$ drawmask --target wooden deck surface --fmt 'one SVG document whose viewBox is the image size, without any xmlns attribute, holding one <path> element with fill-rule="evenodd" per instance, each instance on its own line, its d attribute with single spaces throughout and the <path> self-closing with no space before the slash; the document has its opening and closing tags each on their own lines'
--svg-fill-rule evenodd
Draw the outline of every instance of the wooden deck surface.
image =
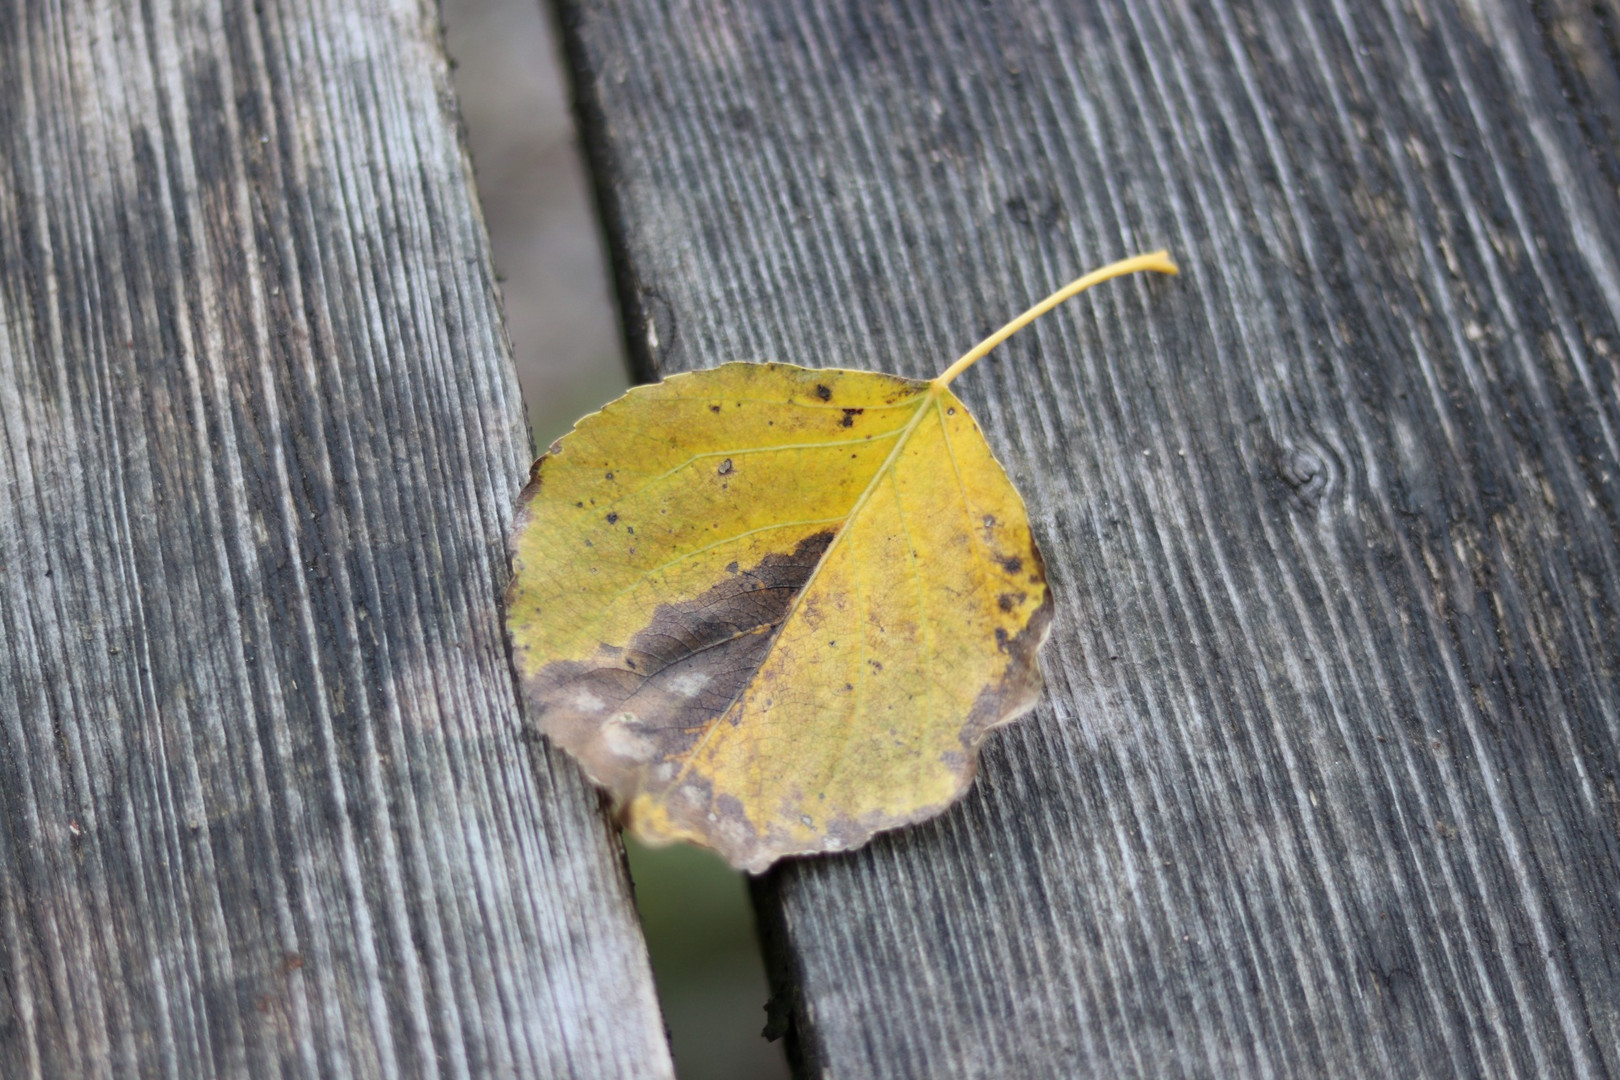
<svg viewBox="0 0 1620 1080">
<path fill-rule="evenodd" d="M 1614 4 L 1131 0 L 1125 3 L 682 3 L 563 0 L 561 11 L 634 354 L 645 376 L 744 359 L 874 368 L 925 378 L 1025 304 L 1092 265 L 1166 245 L 1184 276 L 1114 283 L 1052 316 L 957 384 L 1028 499 L 1060 606 L 1043 705 L 1028 721 L 993 738 L 977 791 L 939 823 L 891 835 L 859 853 L 786 865 L 757 888 L 794 1056 L 806 1077 L 1620 1076 L 1620 544 L 1620 410 L 1614 371 L 1620 344 L 1620 84 Z"/>
<path fill-rule="evenodd" d="M 752 358 L 931 374 L 1003 317 L 1089 265 L 1162 244 L 1183 262 L 1181 279 L 1117 282 L 1046 321 L 957 385 L 1028 498 L 1060 605 L 1041 709 L 992 741 L 977 791 L 948 817 L 852 855 L 787 865 L 757 887 L 794 1056 L 805 1076 L 1620 1076 L 1620 399 L 1620 73 L 1612 2 L 1046 4 L 564 3 L 562 15 L 634 351 L 645 375 Z M 523 733 L 499 620 L 506 530 L 529 451 L 431 5 L 12 5 L 0 25 L 0 1075 L 669 1075 L 668 1060 L 616 840 L 578 772 Z"/>
<path fill-rule="evenodd" d="M 670 1076 L 668 1053 L 618 844 L 599 799 L 569 763 L 523 732 L 498 606 L 507 571 L 504 539 L 531 454 L 432 4 L 357 2 L 20 3 L 0 10 L 0 1077 Z"/>
</svg>

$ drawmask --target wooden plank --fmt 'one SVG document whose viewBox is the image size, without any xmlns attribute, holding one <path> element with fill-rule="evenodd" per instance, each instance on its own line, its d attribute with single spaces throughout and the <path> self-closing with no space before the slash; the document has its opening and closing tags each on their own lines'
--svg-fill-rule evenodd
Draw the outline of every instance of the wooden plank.
<svg viewBox="0 0 1620 1080">
<path fill-rule="evenodd" d="M 956 385 L 1028 498 L 1059 603 L 1045 700 L 1032 719 L 993 738 L 974 794 L 939 823 L 889 836 L 865 852 L 786 865 L 756 889 L 803 1076 L 1620 1076 L 1620 657 L 1620 410 L 1614 378 L 1620 319 L 1614 44 L 1596 6 L 1141 0 L 1120 4 L 680 4 L 568 0 L 562 15 L 634 348 L 649 374 L 744 359 L 871 367 L 925 378 L 1025 304 L 1090 266 L 1163 244 L 1182 260 L 1182 278 L 1118 282 L 1055 314 Z"/>
<path fill-rule="evenodd" d="M 573 767 L 523 735 L 498 609 L 506 572 L 504 539 L 530 450 L 432 4 L 372 2 L 28 3 L 0 11 L 0 819 L 0 1076 L 670 1076 L 668 1056 L 619 847 L 598 800 Z"/>
</svg>

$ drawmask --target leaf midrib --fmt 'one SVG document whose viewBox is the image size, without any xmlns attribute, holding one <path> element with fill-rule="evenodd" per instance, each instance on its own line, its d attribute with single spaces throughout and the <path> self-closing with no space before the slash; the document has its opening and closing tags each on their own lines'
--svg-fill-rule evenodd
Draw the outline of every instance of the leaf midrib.
<svg viewBox="0 0 1620 1080">
<path fill-rule="evenodd" d="M 798 591 L 772 634 L 772 638 L 755 670 L 755 674 L 769 663 L 783 632 L 791 623 L 824 567 L 858 518 L 878 485 L 891 472 L 901 453 L 931 407 L 935 405 L 946 390 L 945 384 L 933 379 L 919 397 L 916 414 L 901 431 L 890 453 L 854 503 L 812 571 Z M 753 685 L 754 677 L 750 676 L 702 735 L 687 752 L 680 771 L 670 782 L 666 790 L 673 790 L 679 786 L 708 742 Z"/>
</svg>

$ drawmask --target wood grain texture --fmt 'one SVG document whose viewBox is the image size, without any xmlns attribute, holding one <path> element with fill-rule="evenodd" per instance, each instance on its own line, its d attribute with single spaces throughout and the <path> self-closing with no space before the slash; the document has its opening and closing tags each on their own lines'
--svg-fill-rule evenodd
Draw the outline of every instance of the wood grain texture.
<svg viewBox="0 0 1620 1080">
<path fill-rule="evenodd" d="M 841 1077 L 1306 1076 L 1620 1076 L 1620 548 L 1619 264 L 1613 7 L 1572 4 L 1135 0 L 1122 4 L 564 2 L 561 8 L 634 347 L 649 374 L 754 358 L 930 375 L 1006 317 L 1088 267 L 1163 244 L 1183 262 L 1182 278 L 1116 282 L 1061 310 L 956 384 L 1029 500 L 1059 605 L 1044 702 L 1031 719 L 993 738 L 976 792 L 939 822 L 889 836 L 860 853 L 786 865 L 757 888 L 801 1075 Z"/>
<path fill-rule="evenodd" d="M 573 767 L 523 734 L 497 603 L 507 576 L 504 538 L 529 461 L 528 438 L 431 3 L 77 3 L 8 4 L 0 14 L 0 867 L 0 1076 L 669 1076 L 669 1062 L 619 848 L 598 800 Z"/>
</svg>

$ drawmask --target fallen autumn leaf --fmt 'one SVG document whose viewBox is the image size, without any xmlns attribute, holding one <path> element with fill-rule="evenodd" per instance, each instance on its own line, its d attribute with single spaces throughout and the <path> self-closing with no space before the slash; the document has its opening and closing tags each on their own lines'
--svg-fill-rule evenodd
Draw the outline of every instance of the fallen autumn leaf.
<svg viewBox="0 0 1620 1080">
<path fill-rule="evenodd" d="M 545 732 L 611 793 L 628 828 L 649 844 L 686 840 L 713 848 L 738 867 L 758 874 L 782 856 L 853 849 L 883 830 L 936 816 L 969 787 L 985 733 L 1031 709 L 1042 685 L 1037 655 L 1051 622 L 1052 602 L 1022 500 L 949 383 L 1013 332 L 1094 283 L 1137 271 L 1177 272 L 1160 251 L 1111 264 L 1074 282 L 1014 320 L 929 382 L 859 371 L 733 362 L 637 388 L 582 420 L 534 465 L 514 529 L 507 623 L 522 684 Z"/>
</svg>

